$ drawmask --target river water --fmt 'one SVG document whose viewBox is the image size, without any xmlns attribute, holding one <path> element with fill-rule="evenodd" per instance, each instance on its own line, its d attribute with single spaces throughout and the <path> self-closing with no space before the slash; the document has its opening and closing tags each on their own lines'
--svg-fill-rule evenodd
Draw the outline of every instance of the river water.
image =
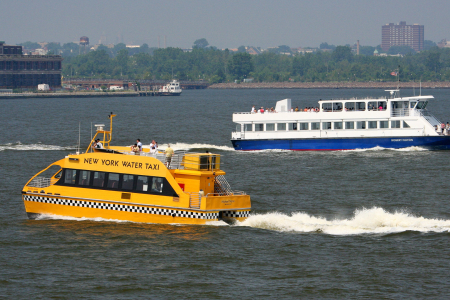
<svg viewBox="0 0 450 300">
<path fill-rule="evenodd" d="M 184 91 L 181 97 L 162 97 L 1 100 L 0 123 L 0 299 L 70 299 L 180 299 L 327 298 L 373 299 L 444 298 L 450 294 L 448 282 L 450 270 L 449 247 L 450 211 L 448 191 L 450 166 L 450 151 L 425 151 L 419 148 L 399 150 L 377 149 L 362 151 L 315 152 L 264 151 L 256 152 L 235 152 L 229 140 L 233 129 L 232 112 L 250 111 L 252 105 L 272 107 L 278 99 L 291 98 L 294 106 L 315 106 L 318 99 L 382 96 L 386 93 L 379 90 L 262 90 L 202 90 Z M 217 222 L 202 226 L 142 224 L 94 219 L 78 219 L 49 216 L 28 221 L 21 198 L 21 189 L 30 177 L 53 162 L 76 150 L 80 136 L 82 148 L 87 147 L 93 124 L 107 123 L 110 111 L 118 115 L 114 120 L 113 141 L 118 145 L 131 145 L 139 137 L 146 145 L 154 138 L 163 149 L 170 142 L 174 149 L 206 150 L 222 155 L 222 166 L 233 189 L 246 191 L 252 198 L 252 216 L 244 222 L 234 225 Z M 441 121 L 450 121 L 449 90 L 421 90 L 436 97 L 427 106 Z M 404 90 L 402 96 L 411 96 L 414 90 Z"/>
</svg>

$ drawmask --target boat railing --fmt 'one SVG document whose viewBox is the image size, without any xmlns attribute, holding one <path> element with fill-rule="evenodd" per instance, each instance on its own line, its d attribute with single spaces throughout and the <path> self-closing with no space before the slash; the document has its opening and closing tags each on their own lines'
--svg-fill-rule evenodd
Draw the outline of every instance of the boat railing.
<svg viewBox="0 0 450 300">
<path fill-rule="evenodd" d="M 198 192 L 190 192 L 189 195 L 189 207 L 191 208 L 195 208 L 199 209 L 201 205 L 201 194 Z"/>
<path fill-rule="evenodd" d="M 44 188 L 54 184 L 58 179 L 53 178 L 41 177 L 37 177 L 33 179 L 27 186 L 40 188 Z"/>
<path fill-rule="evenodd" d="M 219 169 L 220 163 L 220 155 L 216 154 L 206 153 L 204 155 L 210 159 L 205 160 L 192 158 L 190 154 L 193 154 L 194 156 L 198 156 L 198 153 L 191 153 L 186 150 L 176 150 L 172 156 L 170 164 L 167 164 L 166 159 L 165 153 L 161 151 L 155 153 L 143 152 L 137 152 L 137 153 L 129 151 L 123 152 L 121 153 L 128 155 L 136 155 L 148 157 L 152 157 L 160 161 L 165 164 L 170 169 L 179 169 L 202 170 L 210 170 L 210 171 Z"/>
<path fill-rule="evenodd" d="M 430 124 L 434 126 L 441 123 L 437 117 L 430 112 L 426 110 L 421 110 L 416 112 L 419 112 L 420 116 L 423 116 Z"/>
<path fill-rule="evenodd" d="M 401 109 L 393 109 L 391 113 L 391 117 L 400 117 L 409 116 L 410 114 L 410 112 L 408 108 L 403 108 Z"/>
<path fill-rule="evenodd" d="M 184 150 L 180 150 L 182 151 L 175 151 L 173 155 L 172 156 L 169 168 L 172 169 L 183 169 L 184 167 L 183 162 L 183 158 L 188 151 Z M 124 152 L 124 154 L 131 155 L 137 155 L 141 156 L 152 157 L 157 159 L 163 163 L 166 163 L 166 157 L 164 153 L 162 152 L 157 152 L 153 153 L 147 152 L 137 152 L 137 153 L 129 151 L 130 152 Z"/>
<path fill-rule="evenodd" d="M 214 193 L 220 195 L 230 195 L 234 194 L 234 193 L 226 179 L 224 175 L 219 175 L 215 177 L 214 186 Z"/>
</svg>

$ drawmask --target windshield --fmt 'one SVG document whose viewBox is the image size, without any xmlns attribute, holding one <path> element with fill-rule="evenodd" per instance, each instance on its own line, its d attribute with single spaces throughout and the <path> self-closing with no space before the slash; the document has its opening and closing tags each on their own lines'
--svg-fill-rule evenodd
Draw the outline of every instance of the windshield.
<svg viewBox="0 0 450 300">
<path fill-rule="evenodd" d="M 416 107 L 418 109 L 425 109 L 426 105 L 427 107 L 428 101 L 419 101 Z"/>
</svg>

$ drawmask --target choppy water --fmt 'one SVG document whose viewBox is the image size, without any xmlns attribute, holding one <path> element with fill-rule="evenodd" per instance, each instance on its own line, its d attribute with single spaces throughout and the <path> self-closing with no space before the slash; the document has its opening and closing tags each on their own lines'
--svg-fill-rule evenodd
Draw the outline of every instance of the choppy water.
<svg viewBox="0 0 450 300">
<path fill-rule="evenodd" d="M 168 299 L 332 298 L 374 299 L 385 298 L 447 298 L 450 293 L 448 284 L 450 268 L 449 250 L 450 226 L 449 190 L 450 152 L 432 152 L 417 148 L 400 150 L 376 149 L 361 151 L 317 152 L 262 151 L 254 152 L 234 152 L 229 141 L 232 128 L 231 113 L 238 111 L 249 111 L 252 105 L 272 107 L 278 99 L 292 98 L 294 106 L 313 106 L 318 99 L 350 97 L 383 96 L 384 92 L 376 90 L 202 90 L 184 91 L 181 97 L 1 100 L 0 117 L 0 298 L 13 299 L 83 298 L 88 299 Z M 107 114 L 115 112 L 113 138 L 117 144 L 127 145 L 139 138 L 146 144 L 155 138 L 163 149 L 168 142 L 176 149 L 208 150 L 223 155 L 223 168 L 233 189 L 246 191 L 252 196 L 253 215 L 244 222 L 231 226 L 219 221 L 204 226 L 140 224 L 96 219 L 79 219 L 48 216 L 35 220 L 27 220 L 20 194 L 21 188 L 32 175 L 77 148 L 79 125 L 83 149 L 88 145 L 92 124 L 107 123 Z M 423 90 L 421 94 L 432 94 L 437 98 L 427 106 L 442 122 L 450 120 L 449 90 Z M 403 96 L 412 95 L 411 91 L 403 91 Z"/>
</svg>

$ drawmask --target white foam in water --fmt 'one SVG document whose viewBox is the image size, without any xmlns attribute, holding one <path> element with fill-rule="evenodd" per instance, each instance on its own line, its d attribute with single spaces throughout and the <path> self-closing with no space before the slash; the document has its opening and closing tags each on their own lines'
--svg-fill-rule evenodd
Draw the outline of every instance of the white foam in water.
<svg viewBox="0 0 450 300">
<path fill-rule="evenodd" d="M 342 219 L 328 220 L 322 217 L 315 217 L 303 212 L 295 213 L 288 215 L 276 212 L 263 214 L 252 215 L 244 221 L 235 225 L 239 226 L 245 226 L 283 232 L 321 232 L 333 235 L 379 234 L 397 233 L 407 231 L 430 232 L 448 232 L 450 229 L 450 220 L 430 219 L 414 216 L 405 212 L 399 211 L 392 213 L 386 211 L 382 208 L 375 207 L 368 209 L 365 208 L 355 211 L 353 218 L 349 219 Z"/>
<path fill-rule="evenodd" d="M 397 149 L 391 148 L 386 148 L 378 146 L 375 147 L 366 149 L 360 149 L 346 150 L 342 150 L 342 152 L 357 152 L 376 151 L 381 151 L 385 150 L 396 151 L 404 152 L 421 151 L 428 151 L 428 149 L 422 148 L 417 146 L 413 146 L 404 148 Z"/>
<path fill-rule="evenodd" d="M 15 142 L 17 143 L 9 143 L 4 145 L 0 145 L 0 151 L 10 150 L 19 151 L 48 151 L 73 150 L 77 148 L 75 146 L 65 147 L 55 145 L 33 144 L 23 144 L 19 142 Z"/>
<path fill-rule="evenodd" d="M 180 150 L 201 149 L 214 149 L 224 151 L 234 151 L 234 148 L 229 146 L 222 146 L 207 144 L 196 143 L 192 144 L 182 143 L 170 143 L 171 147 L 174 151 Z M 160 150 L 165 150 L 163 149 L 167 148 L 168 144 L 162 144 L 160 145 L 159 146 Z"/>
</svg>

